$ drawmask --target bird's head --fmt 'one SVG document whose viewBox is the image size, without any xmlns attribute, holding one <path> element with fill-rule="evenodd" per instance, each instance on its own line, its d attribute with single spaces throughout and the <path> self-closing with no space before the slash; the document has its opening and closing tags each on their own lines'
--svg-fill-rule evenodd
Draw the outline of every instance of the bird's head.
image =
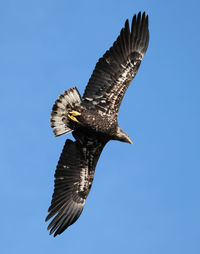
<svg viewBox="0 0 200 254">
<path fill-rule="evenodd" d="M 117 125 L 117 129 L 116 134 L 117 140 L 124 142 L 126 142 L 132 144 L 133 144 L 133 143 L 128 135 L 118 126 Z"/>
</svg>

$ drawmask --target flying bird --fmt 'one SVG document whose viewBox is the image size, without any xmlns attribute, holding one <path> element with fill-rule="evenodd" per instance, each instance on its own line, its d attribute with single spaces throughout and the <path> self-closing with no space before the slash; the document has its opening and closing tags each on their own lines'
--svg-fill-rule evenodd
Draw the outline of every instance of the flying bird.
<svg viewBox="0 0 200 254">
<path fill-rule="evenodd" d="M 63 92 L 58 98 L 53 106 L 51 116 L 51 126 L 56 137 L 71 132 L 75 141 L 68 139 L 66 141 L 57 166 L 55 174 L 54 191 L 46 220 L 52 219 L 48 227 L 50 234 L 54 233 L 54 236 L 60 234 L 78 219 L 81 214 L 92 185 L 96 165 L 102 151 L 107 142 L 111 140 L 116 140 L 132 144 L 131 138 L 118 126 L 118 113 L 121 102 L 126 91 L 129 85 L 136 74 L 147 49 L 149 41 L 148 16 L 144 13 L 139 12 L 138 15 L 134 15 L 130 27 L 127 19 L 118 37 L 111 48 L 99 59 L 91 76 L 82 97 L 76 87 Z"/>
</svg>

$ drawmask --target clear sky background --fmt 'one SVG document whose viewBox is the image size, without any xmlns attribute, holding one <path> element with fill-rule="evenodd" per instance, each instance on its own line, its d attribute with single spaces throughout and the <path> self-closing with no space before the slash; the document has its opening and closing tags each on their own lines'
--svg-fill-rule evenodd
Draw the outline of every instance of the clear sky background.
<svg viewBox="0 0 200 254">
<path fill-rule="evenodd" d="M 0 229 L 0 252 L 4 254 L 83 253 L 97 253 L 178 254 L 200 254 L 200 82 L 199 78 L 200 40 L 200 20 L 199 15 L 200 1 L 191 1 L 107 0 L 96 1 L 88 0 L 80 1 L 24 0 L 12 1 L 0 1 L 0 84 L 1 122 L 0 127 L 1 143 L 0 198 L 1 202 L 0 211 L 1 224 Z M 54 138 L 49 122 L 51 108 L 58 95 L 75 84 L 82 94 L 98 58 L 112 45 L 127 18 L 131 19 L 139 10 L 149 13 L 150 28 L 150 44 L 137 76 L 128 89 L 119 112 L 119 124 L 127 132 L 134 142 L 133 146 L 115 141 L 109 143 L 104 150 L 97 166 L 93 186 L 86 203 L 84 211 L 78 221 L 60 236 L 54 238 L 47 233 L 45 220 L 53 191 L 54 172 L 66 138 L 71 138 L 71 135 Z"/>
</svg>

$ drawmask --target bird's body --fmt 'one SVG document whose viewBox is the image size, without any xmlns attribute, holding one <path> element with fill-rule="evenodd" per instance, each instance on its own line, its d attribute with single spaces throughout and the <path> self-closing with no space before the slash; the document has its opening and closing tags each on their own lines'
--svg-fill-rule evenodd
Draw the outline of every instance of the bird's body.
<svg viewBox="0 0 200 254">
<path fill-rule="evenodd" d="M 55 216 L 49 225 L 50 233 L 55 231 L 54 236 L 62 233 L 65 229 L 76 221 L 82 212 L 85 202 L 91 188 L 94 175 L 95 168 L 100 155 L 106 143 L 112 140 L 118 140 L 124 142 L 132 143 L 128 135 L 119 127 L 117 118 L 120 105 L 124 95 L 128 87 L 138 70 L 141 62 L 147 49 L 149 40 L 148 17 L 140 14 L 133 16 L 131 31 L 127 20 L 119 36 L 111 48 L 100 58 L 86 87 L 83 97 L 81 97 L 76 87 L 63 92 L 58 98 L 53 107 L 52 112 L 51 125 L 56 137 L 72 131 L 75 141 L 67 140 L 64 147 L 58 163 L 55 175 L 55 181 L 54 192 L 48 214 L 46 221 Z"/>
<path fill-rule="evenodd" d="M 117 121 L 111 116 L 105 114 L 105 115 L 102 114 L 98 112 L 93 109 L 87 109 L 86 107 L 82 107 L 82 106 L 78 108 L 76 108 L 76 111 L 81 113 L 81 114 L 78 118 L 77 116 L 78 121 L 77 125 L 81 127 L 81 128 L 85 128 L 89 131 L 94 131 L 96 135 L 96 133 L 101 133 L 105 135 L 107 134 L 108 135 L 112 133 L 116 127 L 117 125 Z"/>
</svg>

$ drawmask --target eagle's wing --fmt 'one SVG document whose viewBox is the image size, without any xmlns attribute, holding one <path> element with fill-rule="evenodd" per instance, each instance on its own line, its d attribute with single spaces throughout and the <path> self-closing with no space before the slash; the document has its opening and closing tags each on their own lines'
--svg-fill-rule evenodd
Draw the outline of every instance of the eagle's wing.
<svg viewBox="0 0 200 254">
<path fill-rule="evenodd" d="M 48 231 L 50 228 L 50 235 L 55 231 L 54 236 L 62 233 L 65 229 L 76 221 L 79 217 L 84 207 L 86 199 L 89 193 L 90 189 L 92 185 L 96 164 L 103 148 L 107 142 L 101 142 L 94 138 L 88 138 L 75 133 L 77 137 L 75 142 L 68 139 L 65 144 L 56 169 L 55 176 L 54 192 L 52 198 L 51 204 L 48 211 L 49 213 L 46 219 L 46 221 L 54 216 L 48 227 Z"/>
<path fill-rule="evenodd" d="M 95 68 L 86 88 L 83 96 L 84 100 L 88 107 L 97 109 L 104 113 L 117 117 L 118 111 L 122 100 L 127 88 L 132 80 L 135 76 L 139 68 L 141 62 L 147 49 L 149 40 L 148 17 L 144 12 L 141 18 L 141 13 L 133 16 L 131 30 L 129 28 L 129 23 L 127 19 L 125 23 L 125 27 L 121 31 L 119 36 L 110 49 L 99 60 Z"/>
</svg>

